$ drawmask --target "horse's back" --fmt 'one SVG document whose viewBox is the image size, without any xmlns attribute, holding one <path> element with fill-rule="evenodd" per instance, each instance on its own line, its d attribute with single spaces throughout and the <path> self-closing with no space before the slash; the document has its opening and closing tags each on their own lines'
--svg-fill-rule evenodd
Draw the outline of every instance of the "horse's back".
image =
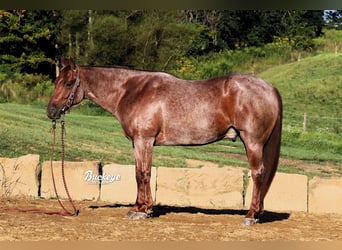
<svg viewBox="0 0 342 250">
<path fill-rule="evenodd" d="M 140 78 L 132 80 L 132 85 L 126 96 L 125 107 L 123 111 L 127 119 L 125 132 L 131 138 L 138 130 L 156 138 L 155 145 L 177 145 L 204 144 L 225 138 L 226 134 L 230 127 L 244 128 L 243 120 L 259 117 L 255 126 L 259 126 L 263 119 L 268 120 L 270 116 L 268 110 L 272 104 L 271 96 L 274 88 L 262 80 L 252 76 L 239 74 L 220 77 L 214 79 L 195 81 L 186 81 L 164 73 L 149 73 Z"/>
</svg>

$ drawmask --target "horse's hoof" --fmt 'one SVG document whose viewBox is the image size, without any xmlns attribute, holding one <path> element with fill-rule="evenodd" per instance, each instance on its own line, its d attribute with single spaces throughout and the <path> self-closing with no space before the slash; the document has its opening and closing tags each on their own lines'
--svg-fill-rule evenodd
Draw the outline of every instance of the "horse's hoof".
<svg viewBox="0 0 342 250">
<path fill-rule="evenodd" d="M 129 211 L 126 216 L 127 218 L 134 219 L 145 219 L 150 217 L 150 215 L 146 213 L 142 212 L 139 212 Z"/>
<path fill-rule="evenodd" d="M 249 226 L 256 224 L 258 221 L 258 219 L 252 218 L 244 218 L 243 223 L 244 225 Z"/>
</svg>

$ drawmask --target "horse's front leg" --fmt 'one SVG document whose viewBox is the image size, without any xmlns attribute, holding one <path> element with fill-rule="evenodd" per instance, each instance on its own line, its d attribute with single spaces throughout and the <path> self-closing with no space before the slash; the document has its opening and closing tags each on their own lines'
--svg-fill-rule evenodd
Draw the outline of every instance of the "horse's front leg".
<svg viewBox="0 0 342 250">
<path fill-rule="evenodd" d="M 136 202 L 132 209 L 128 212 L 127 217 L 135 219 L 141 219 L 149 217 L 152 213 L 152 209 L 153 203 L 150 184 L 152 157 L 154 138 L 148 138 L 138 137 L 133 140 L 136 168 L 137 195 Z"/>
</svg>

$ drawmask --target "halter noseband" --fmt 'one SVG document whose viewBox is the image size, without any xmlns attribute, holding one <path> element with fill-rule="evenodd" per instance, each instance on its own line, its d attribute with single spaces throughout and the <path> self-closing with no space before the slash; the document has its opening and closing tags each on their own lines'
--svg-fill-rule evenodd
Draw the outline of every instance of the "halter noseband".
<svg viewBox="0 0 342 250">
<path fill-rule="evenodd" d="M 77 75 L 76 77 L 76 81 L 74 86 L 71 92 L 65 105 L 64 106 L 61 110 L 61 111 L 64 115 L 66 111 L 70 109 L 73 104 L 75 96 L 77 89 L 80 85 L 80 75 L 79 68 L 80 67 L 76 66 Z"/>
</svg>

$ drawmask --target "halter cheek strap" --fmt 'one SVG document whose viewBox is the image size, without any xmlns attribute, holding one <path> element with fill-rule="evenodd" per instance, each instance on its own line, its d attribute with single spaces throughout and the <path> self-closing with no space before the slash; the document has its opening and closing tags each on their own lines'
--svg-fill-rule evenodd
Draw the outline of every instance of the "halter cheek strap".
<svg viewBox="0 0 342 250">
<path fill-rule="evenodd" d="M 70 94 L 66 103 L 62 109 L 61 108 L 61 112 L 64 114 L 67 110 L 69 110 L 73 104 L 76 92 L 78 87 L 80 87 L 80 83 L 79 68 L 80 67 L 76 66 L 77 75 L 76 77 L 76 81 L 74 86 Z"/>
</svg>

